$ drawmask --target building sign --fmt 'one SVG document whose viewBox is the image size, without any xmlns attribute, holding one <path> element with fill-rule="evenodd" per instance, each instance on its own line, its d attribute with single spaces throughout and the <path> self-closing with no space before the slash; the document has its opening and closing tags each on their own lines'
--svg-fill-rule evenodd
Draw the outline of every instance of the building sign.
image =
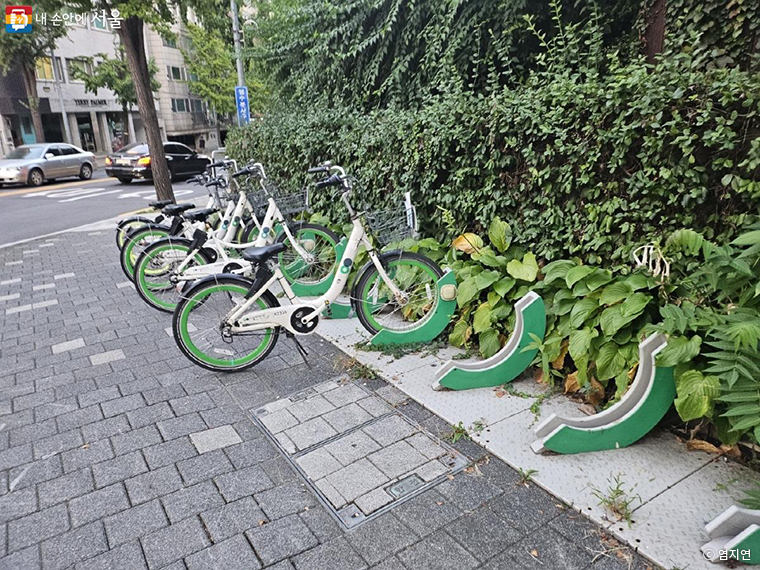
<svg viewBox="0 0 760 570">
<path fill-rule="evenodd" d="M 94 99 L 90 100 L 86 99 L 74 99 L 75 105 L 85 107 L 92 107 L 103 106 L 107 105 L 107 99 Z"/>
</svg>

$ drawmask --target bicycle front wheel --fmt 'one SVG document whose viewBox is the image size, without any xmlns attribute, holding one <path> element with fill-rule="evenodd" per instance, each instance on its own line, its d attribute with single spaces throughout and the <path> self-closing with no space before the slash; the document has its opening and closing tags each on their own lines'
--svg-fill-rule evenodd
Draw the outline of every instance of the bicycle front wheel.
<svg viewBox="0 0 760 570">
<path fill-rule="evenodd" d="M 175 283 L 171 278 L 177 274 L 177 269 L 191 253 L 191 241 L 183 238 L 175 238 L 169 237 L 152 243 L 142 252 L 135 265 L 134 272 L 134 281 L 137 292 L 144 301 L 153 307 L 164 312 L 173 312 L 182 296 L 181 289 L 187 282 Z M 199 250 L 185 266 L 185 270 L 195 266 L 205 265 L 211 261 L 203 250 Z"/>
<path fill-rule="evenodd" d="M 141 254 L 148 245 L 158 240 L 169 236 L 170 232 L 168 227 L 157 225 L 147 225 L 139 227 L 128 233 L 124 245 L 120 251 L 120 263 L 122 270 L 127 277 L 132 281 L 134 274 L 134 265 Z"/>
<path fill-rule="evenodd" d="M 297 283 L 307 286 L 315 286 L 325 283 L 332 278 L 338 260 L 336 250 L 336 246 L 339 241 L 337 235 L 328 228 L 317 224 L 301 222 L 292 225 L 290 229 L 294 239 L 306 254 L 305 259 L 292 245 L 278 255 L 278 264 L 286 279 L 291 283 Z M 276 242 L 291 244 L 286 233 L 281 232 L 278 236 Z"/>
<path fill-rule="evenodd" d="M 363 269 L 352 292 L 352 301 L 358 317 L 363 326 L 373 335 L 382 330 L 388 330 L 396 332 L 409 332 L 421 327 L 433 316 L 440 300 L 437 283 L 443 273 L 440 267 L 427 257 L 411 252 L 391 251 L 380 256 L 380 260 L 388 277 L 401 292 L 400 298 L 397 298 L 371 262 Z"/>
<path fill-rule="evenodd" d="M 214 276 L 196 284 L 179 303 L 174 313 L 173 332 L 176 343 L 184 355 L 197 365 L 210 370 L 226 372 L 240 371 L 252 367 L 268 356 L 278 340 L 279 328 L 275 326 L 247 333 L 231 334 L 223 324 L 225 318 L 233 309 L 244 301 L 244 297 L 252 282 L 244 277 L 224 277 Z M 274 295 L 268 291 L 259 298 L 250 311 L 278 307 L 279 303 Z"/>
<path fill-rule="evenodd" d="M 138 227 L 154 223 L 152 219 L 140 216 L 135 216 L 122 220 L 117 226 L 115 238 L 117 246 L 121 250 L 126 240 L 127 235 Z"/>
</svg>

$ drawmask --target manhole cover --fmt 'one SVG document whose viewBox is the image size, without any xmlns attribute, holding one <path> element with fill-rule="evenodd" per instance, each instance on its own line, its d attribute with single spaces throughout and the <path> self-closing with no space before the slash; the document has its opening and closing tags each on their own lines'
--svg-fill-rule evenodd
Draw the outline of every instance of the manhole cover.
<svg viewBox="0 0 760 570">
<path fill-rule="evenodd" d="M 306 480 L 326 507 L 345 528 L 354 528 L 433 486 L 448 476 L 462 470 L 468 463 L 466 457 L 432 435 L 364 388 L 344 377 L 321 384 L 266 405 L 254 411 L 254 418 Z"/>
</svg>

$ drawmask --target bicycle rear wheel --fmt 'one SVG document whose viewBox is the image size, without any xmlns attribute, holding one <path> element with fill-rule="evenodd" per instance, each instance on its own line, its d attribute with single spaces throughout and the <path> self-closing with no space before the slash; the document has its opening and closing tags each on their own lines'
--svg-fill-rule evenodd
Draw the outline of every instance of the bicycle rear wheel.
<svg viewBox="0 0 760 570">
<path fill-rule="evenodd" d="M 331 280 L 338 260 L 336 246 L 339 240 L 336 234 L 328 228 L 317 224 L 298 222 L 289 227 L 293 237 L 309 257 L 305 259 L 291 246 L 278 255 L 278 263 L 286 279 L 291 283 L 297 283 L 311 287 L 326 283 Z M 275 241 L 290 244 L 286 234 L 282 231 Z"/>
<path fill-rule="evenodd" d="M 193 286 L 182 299 L 175 310 L 173 320 L 173 334 L 178 347 L 186 357 L 196 364 L 210 370 L 226 372 L 240 371 L 252 367 L 267 357 L 277 343 L 280 327 L 272 327 L 248 333 L 231 334 L 221 325 L 224 319 L 243 299 L 253 281 L 242 277 L 211 276 Z M 273 294 L 267 290 L 254 305 L 259 310 L 276 307 L 280 305 Z"/>
<path fill-rule="evenodd" d="M 434 314 L 440 299 L 437 282 L 443 274 L 441 268 L 427 257 L 411 252 L 391 251 L 380 256 L 380 260 L 389 278 L 402 293 L 404 300 L 399 302 L 380 275 L 375 265 L 370 262 L 362 270 L 352 292 L 352 302 L 360 322 L 373 335 L 384 329 L 397 332 L 410 332 L 424 325 Z"/>
</svg>

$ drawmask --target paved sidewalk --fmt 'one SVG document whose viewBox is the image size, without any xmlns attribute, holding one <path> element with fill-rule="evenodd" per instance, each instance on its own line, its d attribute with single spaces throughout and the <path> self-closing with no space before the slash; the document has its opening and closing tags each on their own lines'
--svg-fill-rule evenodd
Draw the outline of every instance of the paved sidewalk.
<svg viewBox="0 0 760 570">
<path fill-rule="evenodd" d="M 465 438 L 449 444 L 468 458 L 469 467 L 348 532 L 333 518 L 306 481 L 254 421 L 256 411 L 291 395 L 339 378 L 348 363 L 335 347 L 315 335 L 304 339 L 312 368 L 305 366 L 284 336 L 269 359 L 253 371 L 230 375 L 215 374 L 191 365 L 178 351 L 167 331 L 172 318 L 145 305 L 120 273 L 112 232 L 64 234 L 0 250 L 0 569 L 197 569 L 274 568 L 278 570 L 399 569 L 642 569 L 652 566 L 605 535 L 601 530 Z M 379 379 L 358 379 L 356 386 L 383 400 L 415 426 L 445 440 L 452 431 L 448 424 Z M 361 461 L 377 464 L 383 484 L 392 476 L 376 454 L 398 443 L 365 426 L 372 447 Z"/>
</svg>

